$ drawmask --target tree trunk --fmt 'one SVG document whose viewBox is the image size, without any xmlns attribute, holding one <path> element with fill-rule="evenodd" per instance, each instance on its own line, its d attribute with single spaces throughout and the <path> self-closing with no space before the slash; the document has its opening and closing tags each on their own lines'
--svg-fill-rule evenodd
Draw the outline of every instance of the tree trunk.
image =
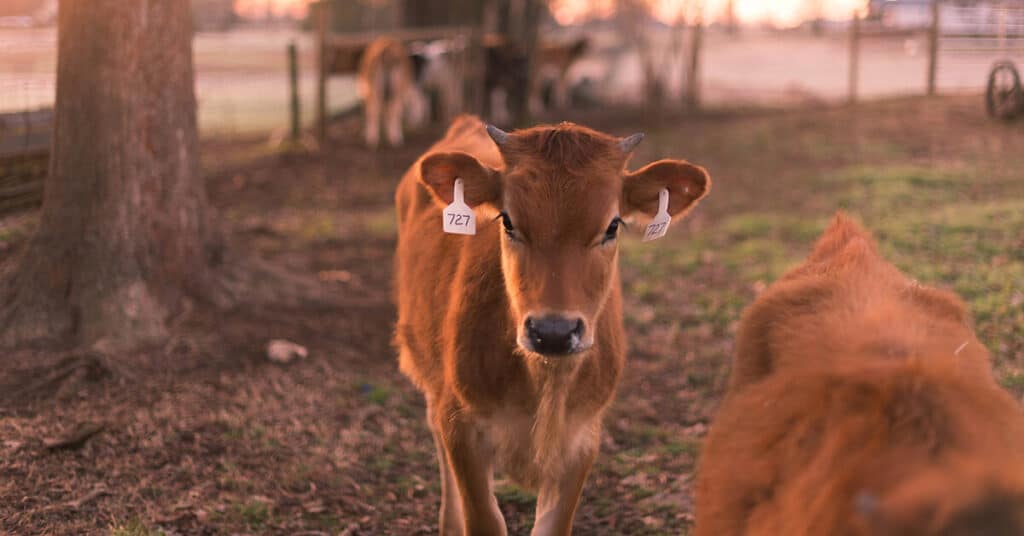
<svg viewBox="0 0 1024 536">
<path fill-rule="evenodd" d="M 57 84 L 55 132 L 39 228 L 15 271 L 0 287 L 0 347 L 53 339 L 125 349 L 166 337 L 166 320 L 178 310 L 184 296 L 209 286 L 211 269 L 222 257 L 221 240 L 211 220 L 198 163 L 198 144 L 191 45 L 192 37 L 189 0 L 62 0 L 59 8 Z"/>
</svg>

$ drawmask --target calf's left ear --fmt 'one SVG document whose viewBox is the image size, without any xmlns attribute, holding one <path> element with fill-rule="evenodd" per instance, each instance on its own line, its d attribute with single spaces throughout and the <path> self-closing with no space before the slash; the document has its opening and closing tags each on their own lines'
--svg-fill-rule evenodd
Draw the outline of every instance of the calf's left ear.
<svg viewBox="0 0 1024 536">
<path fill-rule="evenodd" d="M 710 177 L 704 168 L 679 160 L 660 160 L 631 173 L 625 174 L 620 208 L 623 215 L 642 213 L 650 217 L 656 216 L 659 205 L 659 192 L 668 188 L 669 194 L 668 212 L 674 219 L 682 217 L 698 204 L 710 191 L 711 183 Z"/>
</svg>

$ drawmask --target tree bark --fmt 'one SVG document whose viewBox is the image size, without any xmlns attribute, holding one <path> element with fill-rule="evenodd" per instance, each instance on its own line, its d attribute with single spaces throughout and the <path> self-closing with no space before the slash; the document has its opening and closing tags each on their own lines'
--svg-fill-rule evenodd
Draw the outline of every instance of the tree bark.
<svg viewBox="0 0 1024 536">
<path fill-rule="evenodd" d="M 160 340 L 166 336 L 166 320 L 178 310 L 185 295 L 209 288 L 212 269 L 222 258 L 222 242 L 211 215 L 200 174 L 191 44 L 192 36 L 189 0 L 62 0 L 59 8 L 57 84 L 55 130 L 39 228 L 18 265 L 0 288 L 0 347 L 47 340 L 65 340 L 86 345 L 101 343 L 121 349 Z"/>
</svg>

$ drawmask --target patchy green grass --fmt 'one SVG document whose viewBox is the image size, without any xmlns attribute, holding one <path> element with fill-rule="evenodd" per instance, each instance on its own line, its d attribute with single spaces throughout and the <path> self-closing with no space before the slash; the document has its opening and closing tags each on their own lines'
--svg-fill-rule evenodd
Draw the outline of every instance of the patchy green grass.
<svg viewBox="0 0 1024 536">
<path fill-rule="evenodd" d="M 886 257 L 909 275 L 929 285 L 951 288 L 967 301 L 978 324 L 979 333 L 993 349 L 999 349 L 1024 336 L 1024 188 L 1024 175 L 1013 182 L 982 178 L 982 170 L 963 161 L 940 169 L 904 164 L 843 167 L 824 178 L 837 207 L 856 215 L 875 235 Z M 826 224 L 830 214 L 800 214 L 800 202 L 793 202 L 791 207 L 774 212 L 760 211 L 727 216 L 718 227 L 723 232 L 713 244 L 725 267 L 744 282 L 771 281 L 803 257 Z"/>
<path fill-rule="evenodd" d="M 506 481 L 496 486 L 495 493 L 500 501 L 525 506 L 533 506 L 536 501 L 536 495 L 510 482 Z"/>
<path fill-rule="evenodd" d="M 270 508 L 266 502 L 254 499 L 250 499 L 245 501 L 234 502 L 226 506 L 222 512 L 216 512 L 214 517 L 218 522 L 237 527 L 243 527 L 251 531 L 260 531 L 262 528 L 272 517 Z"/>
<path fill-rule="evenodd" d="M 664 448 L 667 454 L 674 456 L 678 456 L 684 454 L 695 458 L 699 455 L 700 449 L 700 442 L 693 440 L 685 440 L 681 441 L 673 440 L 665 444 Z"/>
<path fill-rule="evenodd" d="M 165 536 L 166 532 L 158 528 L 151 528 L 136 517 L 126 522 L 113 524 L 108 531 L 108 536 Z"/>
<path fill-rule="evenodd" d="M 375 237 L 392 237 L 397 235 L 397 218 L 394 207 L 390 206 L 385 209 L 377 211 L 367 214 L 363 220 L 363 226 L 366 232 Z"/>
<path fill-rule="evenodd" d="M 310 241 L 324 241 L 334 238 L 338 235 L 336 223 L 332 215 L 324 213 L 320 213 L 306 218 L 303 225 L 300 229 L 300 233 L 303 238 Z"/>
<path fill-rule="evenodd" d="M 393 390 L 391 386 L 380 382 L 374 383 L 363 381 L 357 384 L 358 391 L 365 396 L 368 401 L 381 406 L 385 405 L 392 396 Z"/>
</svg>

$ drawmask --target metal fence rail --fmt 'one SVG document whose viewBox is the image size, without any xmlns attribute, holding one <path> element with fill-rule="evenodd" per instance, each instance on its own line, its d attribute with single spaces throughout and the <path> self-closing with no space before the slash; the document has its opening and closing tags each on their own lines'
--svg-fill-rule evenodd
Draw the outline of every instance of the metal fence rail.
<svg viewBox="0 0 1024 536">
<path fill-rule="evenodd" d="M 8 113 L 0 113 L 0 158 L 5 158 L 26 153 L 31 153 L 48 150 L 51 139 L 54 113 L 51 108 Z"/>
<path fill-rule="evenodd" d="M 16 210 L 33 207 L 39 204 L 42 195 L 43 181 L 47 171 L 49 149 L 51 141 L 53 124 L 53 109 L 38 110 L 0 114 L 0 215 Z"/>
</svg>

